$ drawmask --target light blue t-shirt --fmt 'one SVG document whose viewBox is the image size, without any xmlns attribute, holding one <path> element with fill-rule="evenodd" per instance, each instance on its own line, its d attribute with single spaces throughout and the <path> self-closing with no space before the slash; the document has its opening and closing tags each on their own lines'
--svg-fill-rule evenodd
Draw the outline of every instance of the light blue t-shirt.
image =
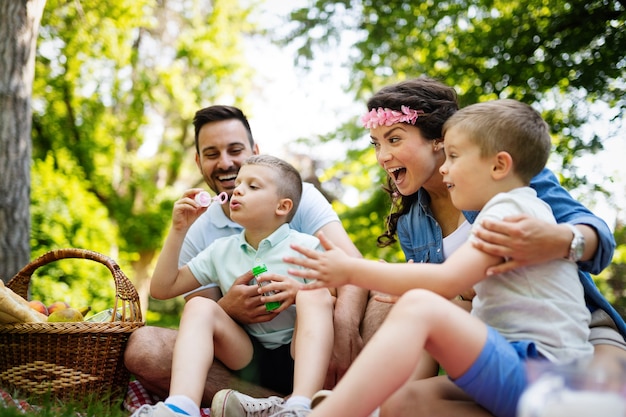
<svg viewBox="0 0 626 417">
<path fill-rule="evenodd" d="M 238 234 L 218 239 L 192 259 L 187 264 L 194 276 L 201 285 L 217 284 L 225 295 L 236 279 L 259 264 L 265 264 L 269 272 L 289 276 L 287 269 L 297 267 L 282 261 L 285 256 L 299 256 L 299 253 L 289 247 L 293 243 L 315 250 L 322 250 L 319 240 L 314 236 L 298 232 L 289 228 L 288 224 L 284 224 L 269 236 L 261 241 L 256 250 L 246 242 L 243 230 Z M 291 342 L 296 316 L 296 306 L 294 304 L 268 322 L 245 325 L 244 327 L 249 334 L 258 339 L 267 349 L 274 349 Z M 303 279 L 291 276 L 291 278 L 304 282 Z"/>
</svg>

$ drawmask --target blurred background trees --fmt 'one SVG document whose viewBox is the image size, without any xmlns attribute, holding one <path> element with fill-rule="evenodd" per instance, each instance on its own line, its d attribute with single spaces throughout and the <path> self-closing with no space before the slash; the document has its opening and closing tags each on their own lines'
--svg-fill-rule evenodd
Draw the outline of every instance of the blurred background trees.
<svg viewBox="0 0 626 417">
<path fill-rule="evenodd" d="M 407 78 L 428 75 L 456 87 L 462 105 L 499 98 L 512 98 L 530 103 L 541 112 L 552 128 L 555 149 L 550 164 L 564 186 L 593 209 L 599 197 L 610 204 L 617 204 L 614 196 L 604 187 L 614 179 L 606 176 L 601 182 L 589 181 L 579 161 L 603 149 L 603 143 L 611 138 L 624 141 L 624 114 L 626 107 L 626 3 L 622 0 L 530 0 L 526 1 L 470 0 L 405 2 L 397 0 L 317 0 L 293 12 L 289 35 L 281 40 L 298 47 L 297 63 L 304 66 L 313 63 L 324 51 L 335 48 L 347 37 L 356 39 L 343 61 L 353 71 L 349 88 L 361 104 L 382 86 Z M 342 178 L 351 178 L 350 173 L 359 172 L 368 178 L 362 183 L 360 203 L 353 208 L 338 206 L 343 221 L 365 256 L 378 256 L 374 237 L 380 234 L 390 201 L 371 185 L 382 183 L 382 170 L 367 168 L 375 164 L 372 148 L 351 149 L 351 155 L 326 174 Z M 596 279 L 605 294 L 626 316 L 626 300 L 624 290 L 626 254 L 624 220 L 618 216 L 613 226 L 618 246 L 612 266 Z M 354 142 L 363 135 L 348 124 L 345 128 L 321 140 Z M 402 254 L 395 252 L 379 256 L 391 261 Z M 624 197 L 626 189 L 617 191 Z"/>
<path fill-rule="evenodd" d="M 142 305 L 152 310 L 148 320 L 175 326 L 179 317 L 167 313 L 180 307 L 177 299 L 166 303 L 148 302 L 147 284 L 170 219 L 172 205 L 184 188 L 204 185 L 193 162 L 194 142 L 191 121 L 197 108 L 218 102 L 246 107 L 255 91 L 251 81 L 256 63 L 245 60 L 244 42 L 252 38 L 265 37 L 298 50 L 294 59 L 298 68 L 306 68 L 328 52 L 351 70 L 348 91 L 355 98 L 355 115 L 363 113 L 366 99 L 381 86 L 406 78 L 428 74 L 456 87 L 463 104 L 509 96 L 535 105 L 552 126 L 556 151 L 550 163 L 565 186 L 592 203 L 595 194 L 613 202 L 603 183 L 589 181 L 576 163 L 581 157 L 602 150 L 603 142 L 623 131 L 626 79 L 625 2 L 533 0 L 523 2 L 475 0 L 405 2 L 393 0 L 304 1 L 278 29 L 266 31 L 253 18 L 261 2 L 213 0 L 70 1 L 48 0 L 41 19 L 32 92 L 32 144 L 29 247 L 33 258 L 55 247 L 82 247 L 105 253 L 116 260 L 142 293 Z M 403 256 L 397 246 L 380 249 L 375 246 L 391 202 L 379 189 L 384 179 L 356 118 L 347 117 L 336 131 L 298 142 L 312 158 L 310 175 L 318 177 L 359 249 L 368 257 L 402 262 Z M 97 306 L 106 305 L 113 295 L 107 270 L 75 260 L 50 264 L 33 283 L 34 297 L 92 301 Z M 612 267 L 595 279 L 607 296 L 624 311 L 625 223 L 616 220 L 615 233 L 619 245 Z M 0 239 L 2 259 L 20 259 L 17 246 Z M 346 152 L 335 151 L 332 158 L 315 154 L 321 143 Z M 14 235 L 17 224 L 0 224 L 0 235 Z M 602 136 L 588 127 L 598 122 L 609 128 Z M 0 128 L 0 147 L 11 142 Z M 9 0 L 0 0 L 4 21 Z M 0 148 L 0 167 L 9 159 Z M 0 208 L 9 213 L 10 203 Z M 0 101 L 0 114 L 7 106 Z"/>
</svg>

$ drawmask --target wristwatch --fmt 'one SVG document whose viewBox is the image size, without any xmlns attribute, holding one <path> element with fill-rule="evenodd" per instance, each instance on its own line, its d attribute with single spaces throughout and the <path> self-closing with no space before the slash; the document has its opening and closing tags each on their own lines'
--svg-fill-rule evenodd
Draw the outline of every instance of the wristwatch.
<svg viewBox="0 0 626 417">
<path fill-rule="evenodd" d="M 573 237 L 570 246 L 569 253 L 567 259 L 574 262 L 578 262 L 582 257 L 584 252 L 585 246 L 585 240 L 584 236 L 574 225 L 567 223 L 564 224 L 569 227 L 573 234 Z"/>
</svg>

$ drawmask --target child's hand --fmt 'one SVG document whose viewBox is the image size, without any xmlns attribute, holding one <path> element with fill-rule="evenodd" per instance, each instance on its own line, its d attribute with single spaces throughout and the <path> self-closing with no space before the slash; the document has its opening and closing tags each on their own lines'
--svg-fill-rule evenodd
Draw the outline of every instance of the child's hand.
<svg viewBox="0 0 626 417">
<path fill-rule="evenodd" d="M 194 200 L 195 196 L 205 190 L 198 188 L 194 188 L 185 191 L 182 197 L 174 203 L 172 218 L 172 228 L 179 231 L 186 231 L 200 215 L 206 211 L 208 207 L 202 207 L 198 202 Z"/>
<path fill-rule="evenodd" d="M 297 292 L 304 287 L 304 284 L 292 278 L 282 275 L 266 272 L 256 279 L 259 283 L 268 282 L 268 284 L 258 288 L 257 291 L 261 296 L 261 303 L 275 302 L 277 301 L 281 303 L 280 307 L 272 311 L 272 313 L 279 313 L 283 311 L 293 304 L 294 304 Z M 274 291 L 275 295 L 266 296 L 262 294 L 270 292 L 270 291 Z"/>
<path fill-rule="evenodd" d="M 296 245 L 291 245 L 292 249 L 305 256 L 303 257 L 286 257 L 282 259 L 286 262 L 303 267 L 308 269 L 289 269 L 288 272 L 295 276 L 315 281 L 307 284 L 302 288 L 307 289 L 314 289 L 327 287 L 338 287 L 349 283 L 349 262 L 351 258 L 344 253 L 341 249 L 337 247 L 321 233 L 319 234 L 320 243 L 325 250 L 324 252 L 313 250 Z"/>
</svg>

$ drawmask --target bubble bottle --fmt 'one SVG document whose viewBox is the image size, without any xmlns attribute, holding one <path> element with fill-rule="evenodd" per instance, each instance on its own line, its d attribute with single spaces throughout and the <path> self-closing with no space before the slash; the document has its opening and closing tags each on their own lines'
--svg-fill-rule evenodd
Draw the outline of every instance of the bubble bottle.
<svg viewBox="0 0 626 417">
<path fill-rule="evenodd" d="M 260 282 L 256 279 L 266 272 L 267 272 L 267 268 L 265 264 L 260 264 L 252 268 L 252 272 L 260 288 L 270 283 L 268 281 Z M 266 311 L 272 311 L 278 308 L 282 304 L 278 301 L 273 302 L 269 302 L 265 303 Z M 275 294 L 274 290 L 264 293 L 264 296 L 270 296 Z"/>
</svg>

